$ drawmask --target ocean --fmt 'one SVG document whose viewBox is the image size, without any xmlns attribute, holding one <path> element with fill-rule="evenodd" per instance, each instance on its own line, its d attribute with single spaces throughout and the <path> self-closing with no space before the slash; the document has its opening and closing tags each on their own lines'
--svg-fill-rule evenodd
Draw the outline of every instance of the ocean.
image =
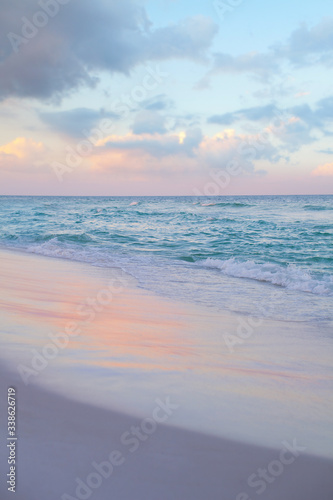
<svg viewBox="0 0 333 500">
<path fill-rule="evenodd" d="M 250 196 L 188 197 L 39 197 L 0 196 L 0 247 L 82 262 L 101 267 L 119 267 L 136 278 L 139 286 L 161 295 L 180 300 L 190 300 L 218 310 L 228 310 L 243 314 L 261 315 L 263 310 L 268 318 L 307 321 L 332 320 L 333 274 L 333 196 Z M 271 296 L 274 291 L 281 292 L 273 307 Z M 261 313 L 257 309 L 257 303 L 261 303 Z"/>
<path fill-rule="evenodd" d="M 0 199 L 0 251 L 2 248 L 0 300 L 3 322 L 1 333 L 1 360 L 16 378 L 72 399 L 132 415 L 149 416 L 156 398 L 172 397 L 180 408 L 171 424 L 198 432 L 278 448 L 285 439 L 295 439 L 311 453 L 332 457 L 332 416 L 333 256 L 333 196 L 255 196 L 202 198 L 198 197 L 4 197 Z M 112 275 L 126 276 L 129 281 L 124 290 L 108 299 L 106 291 Z M 69 340 L 64 334 L 73 322 L 79 326 L 81 334 Z"/>
</svg>

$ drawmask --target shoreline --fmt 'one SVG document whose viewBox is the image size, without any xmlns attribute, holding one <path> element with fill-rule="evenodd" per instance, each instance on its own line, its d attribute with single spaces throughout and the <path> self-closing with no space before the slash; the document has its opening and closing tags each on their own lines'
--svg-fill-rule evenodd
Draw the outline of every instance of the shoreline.
<svg viewBox="0 0 333 500">
<path fill-rule="evenodd" d="M 299 370 L 295 358 L 301 347 L 301 356 L 313 360 L 317 355 L 324 369 L 330 360 L 324 346 L 316 348 L 299 326 L 266 320 L 252 327 L 252 335 L 239 336 L 232 353 L 222 336 L 238 334 L 241 318 L 236 314 L 218 314 L 203 308 L 162 298 L 137 287 L 134 279 L 114 269 L 104 269 L 66 260 L 0 250 L 1 268 L 0 303 L 4 321 L 1 338 L 7 362 L 0 361 L 2 395 L 13 385 L 17 391 L 18 443 L 16 451 L 18 463 L 16 497 L 20 500 L 71 500 L 75 498 L 76 476 L 83 481 L 93 472 L 102 475 L 93 464 L 108 461 L 113 471 L 96 490 L 90 487 L 92 499 L 108 500 L 112 494 L 118 500 L 175 500 L 221 500 L 254 500 L 263 478 L 257 477 L 259 467 L 269 467 L 273 472 L 265 482 L 265 498 L 292 500 L 329 500 L 333 487 L 330 470 L 333 461 L 313 451 L 315 442 L 323 450 L 329 450 L 330 437 L 324 434 L 328 409 L 324 404 L 327 382 L 326 372 L 315 375 Z M 25 384 L 17 369 L 20 363 L 38 374 Z M 302 450 L 293 462 L 285 442 L 292 448 L 294 441 Z M 7 471 L 6 448 L 1 447 L 1 471 Z M 6 402 L 3 397 L 0 402 L 1 415 L 6 415 Z M 76 322 L 81 331 L 78 336 L 72 324 Z M 259 437 L 267 446 L 254 443 Z M 256 486 L 248 484 L 250 475 Z M 314 407 L 315 413 L 303 416 Z M 48 361 L 43 367 L 41 355 Z M 270 466 L 274 460 L 281 465 Z"/>
</svg>

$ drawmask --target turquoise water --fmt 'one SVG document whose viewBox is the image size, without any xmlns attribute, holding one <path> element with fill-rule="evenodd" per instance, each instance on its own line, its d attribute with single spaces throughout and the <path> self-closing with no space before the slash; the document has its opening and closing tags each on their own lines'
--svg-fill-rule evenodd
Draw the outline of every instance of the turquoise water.
<svg viewBox="0 0 333 500">
<path fill-rule="evenodd" d="M 268 313 L 273 317 L 299 320 L 332 319 L 331 309 L 333 292 L 333 196 L 282 196 L 198 197 L 10 197 L 2 196 L 0 200 L 0 246 L 43 255 L 80 261 L 99 266 L 120 267 L 137 278 L 139 285 L 163 295 L 201 302 L 212 307 L 254 314 L 254 302 L 264 300 L 274 290 L 283 290 L 282 304 Z"/>
</svg>

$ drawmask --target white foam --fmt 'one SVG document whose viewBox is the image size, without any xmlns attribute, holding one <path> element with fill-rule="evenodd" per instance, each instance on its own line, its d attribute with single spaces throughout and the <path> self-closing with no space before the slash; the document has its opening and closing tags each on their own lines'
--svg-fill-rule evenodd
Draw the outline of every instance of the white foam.
<svg viewBox="0 0 333 500">
<path fill-rule="evenodd" d="M 333 276 L 324 276 L 322 280 L 315 279 L 307 272 L 293 265 L 283 267 L 276 264 L 259 264 L 252 261 L 239 262 L 233 258 L 226 260 L 208 258 L 197 263 L 205 267 L 218 269 L 224 274 L 228 276 L 240 278 L 247 278 L 259 281 L 267 282 L 293 290 L 308 292 L 319 295 L 333 295 Z"/>
<path fill-rule="evenodd" d="M 82 262 L 108 267 L 115 264 L 111 256 L 104 252 L 94 248 L 80 249 L 76 244 L 75 246 L 67 243 L 60 243 L 57 238 L 52 238 L 45 243 L 32 245 L 25 249 L 28 252 L 50 257 L 54 257 Z"/>
<path fill-rule="evenodd" d="M 218 270 L 228 277 L 245 278 L 270 283 L 291 290 L 306 292 L 322 296 L 333 296 L 333 275 L 325 275 L 318 279 L 305 270 L 293 265 L 285 267 L 277 264 L 260 264 L 251 260 L 241 261 L 233 258 L 225 260 L 208 258 L 190 265 L 193 266 L 201 266 Z M 132 256 L 113 253 L 110 249 L 87 246 L 83 247 L 72 243 L 61 242 L 55 237 L 43 243 L 23 247 L 15 246 L 13 247 L 31 253 L 39 254 L 45 256 L 65 259 L 87 263 L 99 267 L 117 267 L 132 275 L 144 283 L 147 281 L 145 276 L 148 259 L 150 267 L 153 264 L 148 257 L 141 255 Z M 163 272 L 163 267 L 159 266 L 159 272 Z"/>
</svg>

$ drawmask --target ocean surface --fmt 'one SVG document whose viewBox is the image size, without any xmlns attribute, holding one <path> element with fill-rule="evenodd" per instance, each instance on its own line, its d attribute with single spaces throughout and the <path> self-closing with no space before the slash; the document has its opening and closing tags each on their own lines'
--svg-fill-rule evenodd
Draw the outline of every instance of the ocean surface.
<svg viewBox="0 0 333 500">
<path fill-rule="evenodd" d="M 197 302 L 215 309 L 296 321 L 332 321 L 333 273 L 333 195 L 319 196 L 248 196 L 190 197 L 24 197 L 0 196 L 0 247 L 82 262 L 101 267 L 119 267 L 136 278 L 139 286 L 164 296 Z"/>
<path fill-rule="evenodd" d="M 50 337 L 63 327 L 63 319 L 78 321 L 83 331 L 31 378 L 31 382 L 69 397 L 133 415 L 149 416 L 156 397 L 172 396 L 180 406 L 172 424 L 187 429 L 278 448 L 285 439 L 295 439 L 311 453 L 332 457 L 332 424 L 333 256 L 333 196 L 253 196 L 245 197 L 0 197 L 0 247 L 16 252 L 12 261 L 6 251 L 1 262 L 4 280 L 0 296 L 2 315 L 0 359 L 18 377 L 18 362 L 30 368 L 37 353 L 44 352 L 50 341 Z M 77 306 L 95 295 L 108 276 L 119 273 L 118 268 L 129 274 L 130 290 L 91 320 L 77 314 Z M 257 325 L 248 339 L 236 344 L 234 350 L 229 349 L 225 336 L 243 333 L 244 324 Z M 24 253 L 36 255 L 26 260 Z"/>
</svg>

